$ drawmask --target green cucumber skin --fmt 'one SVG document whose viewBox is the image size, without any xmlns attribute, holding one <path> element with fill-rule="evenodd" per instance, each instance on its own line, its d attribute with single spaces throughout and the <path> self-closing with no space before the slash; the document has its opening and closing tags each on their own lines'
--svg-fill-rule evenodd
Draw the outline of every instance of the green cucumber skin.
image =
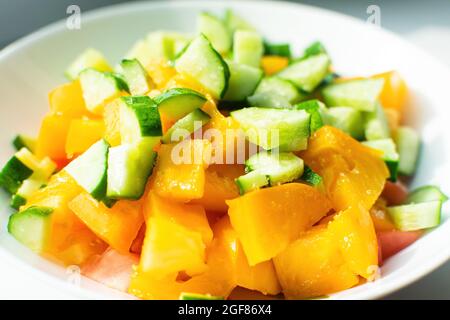
<svg viewBox="0 0 450 320">
<path fill-rule="evenodd" d="M 16 195 L 13 195 L 10 202 L 10 206 L 14 209 L 19 210 L 21 206 L 25 205 L 27 203 L 27 199 L 19 195 L 15 194 Z"/>
<path fill-rule="evenodd" d="M 50 227 L 50 219 L 53 209 L 46 207 L 30 207 L 23 211 L 12 214 L 9 218 L 7 229 L 9 233 L 15 237 L 20 242 L 35 252 L 41 252 L 48 239 L 48 231 Z"/>
<path fill-rule="evenodd" d="M 310 133 L 313 133 L 325 125 L 325 115 L 327 111 L 326 106 L 318 100 L 314 99 L 312 100 L 305 101 L 294 106 L 295 110 L 304 110 L 309 113 L 311 117 L 310 122 Z"/>
<path fill-rule="evenodd" d="M 18 135 L 13 139 L 12 144 L 17 151 L 18 151 L 23 148 L 27 148 L 28 149 L 32 152 L 34 152 L 35 149 L 36 139 L 23 135 Z"/>
<path fill-rule="evenodd" d="M 142 137 L 155 136 L 162 136 L 162 127 L 159 112 L 156 103 L 150 97 L 146 96 L 128 96 L 126 97 L 121 97 L 122 100 L 129 109 L 133 110 L 137 117 L 140 127 L 140 132 Z"/>
<path fill-rule="evenodd" d="M 239 189 L 240 195 L 244 195 L 244 194 L 260 188 L 265 187 L 269 185 L 269 178 L 263 174 L 258 171 L 252 171 L 236 179 L 235 182 Z"/>
<path fill-rule="evenodd" d="M 313 171 L 310 167 L 305 165 L 303 174 L 302 175 L 300 179 L 310 185 L 314 187 L 317 187 L 323 184 L 323 179 L 320 175 Z"/>
<path fill-rule="evenodd" d="M 399 127 L 394 137 L 398 150 L 400 156 L 399 163 L 399 175 L 410 176 L 414 174 L 416 170 L 420 153 L 421 143 L 420 138 L 418 134 L 414 129 L 407 127 Z"/>
<path fill-rule="evenodd" d="M 176 119 L 182 118 L 194 110 L 201 107 L 205 104 L 207 100 L 205 96 L 198 92 L 194 90 L 186 88 L 174 88 L 166 91 L 154 98 L 154 100 L 158 107 L 160 113 L 167 115 L 171 118 Z"/>
<path fill-rule="evenodd" d="M 121 61 L 121 67 L 123 72 L 124 78 L 126 82 L 128 87 L 128 91 L 133 95 L 142 95 L 146 93 L 151 89 L 149 85 L 150 79 L 147 73 L 141 64 L 137 59 L 129 60 L 125 59 Z"/>
<path fill-rule="evenodd" d="M 379 151 L 383 152 L 383 158 L 390 172 L 390 181 L 394 182 L 397 181 L 398 174 L 399 158 L 394 141 L 390 138 L 385 139 L 366 141 L 362 142 L 364 145 Z"/>
<path fill-rule="evenodd" d="M 440 201 L 443 203 L 447 201 L 448 200 L 448 196 L 443 193 L 437 186 L 427 185 L 428 186 L 423 186 L 412 191 L 408 196 L 406 200 L 406 204 L 419 203 L 433 201 Z"/>
<path fill-rule="evenodd" d="M 197 122 L 201 123 L 201 126 L 203 126 L 210 121 L 211 117 L 206 113 L 200 109 L 196 109 L 181 119 L 176 122 L 164 135 L 161 140 L 162 144 L 167 144 L 175 142 L 180 142 L 172 138 L 172 135 L 178 130 L 184 130 L 189 133 L 189 135 L 193 133 L 196 129 L 200 129 L 195 126 Z M 184 136 L 183 139 L 187 137 L 188 136 Z"/>
<path fill-rule="evenodd" d="M 442 201 L 429 201 L 431 202 L 426 202 L 414 204 L 409 204 L 400 206 L 390 207 L 386 208 L 388 213 L 398 230 L 403 231 L 412 231 L 431 228 L 440 225 Z"/>
<path fill-rule="evenodd" d="M 303 59 L 316 55 L 323 53 L 327 53 L 327 50 L 326 50 L 324 45 L 319 41 L 316 41 L 309 45 L 304 51 Z"/>
<path fill-rule="evenodd" d="M 0 172 L 0 185 L 7 191 L 11 194 L 15 194 L 20 187 L 23 181 L 30 177 L 33 173 L 33 171 L 22 163 L 16 156 L 13 156 L 6 164 Z"/>
<path fill-rule="evenodd" d="M 272 43 L 264 42 L 264 55 L 271 55 L 285 57 L 290 59 L 291 57 L 291 52 L 290 45 L 287 43 L 278 43 L 276 44 Z"/>
</svg>

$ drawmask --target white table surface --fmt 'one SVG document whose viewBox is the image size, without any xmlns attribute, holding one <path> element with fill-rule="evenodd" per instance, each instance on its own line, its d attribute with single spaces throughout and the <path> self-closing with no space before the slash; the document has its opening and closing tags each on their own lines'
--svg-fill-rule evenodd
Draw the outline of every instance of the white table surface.
<svg viewBox="0 0 450 320">
<path fill-rule="evenodd" d="M 403 1 L 386 1 L 380 0 L 379 3 L 382 15 L 382 26 L 394 31 L 412 42 L 428 51 L 436 57 L 450 65 L 450 1 L 429 0 L 425 1 L 408 1 L 408 5 Z M 28 274 L 21 273 L 3 260 L 0 264 L 0 299 L 76 299 L 77 297 L 66 294 L 49 284 L 39 280 Z M 403 289 L 385 298 L 387 299 L 450 299 L 450 260 L 431 274 Z M 334 1 L 319 0 L 311 1 L 306 0 L 301 2 L 305 2 L 335 10 L 364 19 L 366 15 L 366 7 L 374 2 L 350 0 Z M 84 1 L 71 1 L 75 3 Z"/>
</svg>

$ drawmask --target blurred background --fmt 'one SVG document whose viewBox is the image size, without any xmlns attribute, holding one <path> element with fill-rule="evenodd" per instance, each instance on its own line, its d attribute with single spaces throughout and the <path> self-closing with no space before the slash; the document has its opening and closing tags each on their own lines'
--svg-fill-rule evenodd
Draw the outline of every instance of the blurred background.
<svg viewBox="0 0 450 320">
<path fill-rule="evenodd" d="M 371 5 L 378 5 L 381 11 L 381 27 L 390 30 L 421 47 L 450 66 L 450 0 L 371 0 L 291 0 L 295 2 L 321 7 L 353 16 L 366 21 L 369 14 L 366 9 Z M 133 0 L 0 0 L 0 49 L 19 38 L 48 24 L 67 17 L 66 10 L 68 6 L 74 4 L 79 6 L 83 12 L 109 5 L 127 2 L 133 2 Z M 450 299 L 450 262 L 423 279 L 385 298 L 388 299 Z M 28 285 L 30 279 L 8 279 L 8 275 L 0 275 L 0 281 L 2 285 L 0 291 L 0 298 L 63 298 L 55 291 L 56 296 L 47 291 L 48 296 L 41 295 L 45 292 L 38 287 L 36 291 Z"/>
</svg>

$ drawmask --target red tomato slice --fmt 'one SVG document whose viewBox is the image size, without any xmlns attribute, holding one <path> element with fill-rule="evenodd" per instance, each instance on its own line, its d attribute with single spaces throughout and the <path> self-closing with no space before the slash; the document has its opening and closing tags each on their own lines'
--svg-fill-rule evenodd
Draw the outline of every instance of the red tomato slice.
<svg viewBox="0 0 450 320">
<path fill-rule="evenodd" d="M 116 251 L 110 248 L 105 251 L 105 253 L 95 257 L 83 266 L 82 270 L 82 274 L 89 278 L 114 289 L 125 292 L 128 290 L 133 265 L 137 265 L 139 263 L 139 259 L 138 255 L 131 254 L 125 255 L 120 254 Z"/>
<path fill-rule="evenodd" d="M 404 203 L 408 195 L 408 190 L 406 186 L 402 183 L 398 181 L 394 183 L 389 181 L 386 181 L 382 196 L 387 202 L 389 206 L 391 206 L 400 205 Z"/>
<path fill-rule="evenodd" d="M 395 230 L 389 231 L 378 232 L 377 235 L 381 249 L 382 257 L 384 260 L 392 256 L 413 243 L 422 235 L 422 231 L 410 231 L 406 232 Z"/>
</svg>

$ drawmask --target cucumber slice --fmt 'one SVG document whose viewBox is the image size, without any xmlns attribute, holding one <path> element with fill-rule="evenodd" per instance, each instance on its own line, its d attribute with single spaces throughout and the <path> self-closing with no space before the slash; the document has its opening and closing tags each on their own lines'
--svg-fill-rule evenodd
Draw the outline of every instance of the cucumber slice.
<svg viewBox="0 0 450 320">
<path fill-rule="evenodd" d="M 28 200 L 18 194 L 14 194 L 16 195 L 13 195 L 10 202 L 10 206 L 14 209 L 19 210 L 21 206 L 25 205 L 27 201 Z"/>
<path fill-rule="evenodd" d="M 345 106 L 352 107 L 358 110 L 363 111 L 372 112 L 376 110 L 379 97 L 384 84 L 384 79 L 363 79 L 361 80 L 355 80 L 332 84 L 324 88 L 322 92 L 326 105 L 330 107 L 335 106 Z"/>
<path fill-rule="evenodd" d="M 309 45 L 304 51 L 303 59 L 304 58 L 305 58 L 320 54 L 324 53 L 328 53 L 327 52 L 324 45 L 319 41 L 316 41 Z"/>
<path fill-rule="evenodd" d="M 233 57 L 234 61 L 238 63 L 248 65 L 259 69 L 261 63 L 261 59 L 264 52 L 264 47 L 262 37 L 258 33 L 251 31 L 242 30 L 238 30 L 234 33 L 233 42 Z"/>
<path fill-rule="evenodd" d="M 32 137 L 25 135 L 19 134 L 21 135 L 17 135 L 12 142 L 13 145 L 17 151 L 18 151 L 23 148 L 26 148 L 32 152 L 34 152 L 36 144 L 36 139 Z"/>
<path fill-rule="evenodd" d="M 231 36 L 229 30 L 224 22 L 220 19 L 209 13 L 203 12 L 197 16 L 197 32 L 206 36 L 209 40 L 214 48 L 219 52 L 223 54 L 228 52 L 231 47 Z"/>
<path fill-rule="evenodd" d="M 107 72 L 112 71 L 112 69 L 102 53 L 94 49 L 91 48 L 87 49 L 81 54 L 75 60 L 68 68 L 64 74 L 71 80 L 75 80 L 83 70 L 90 68 L 94 69 L 101 72 Z"/>
<path fill-rule="evenodd" d="M 210 121 L 211 117 L 200 109 L 196 109 L 176 122 L 164 135 L 161 140 L 163 144 L 167 144 L 180 141 L 184 139 L 203 126 Z"/>
<path fill-rule="evenodd" d="M 230 31 L 232 33 L 233 33 L 237 30 L 244 30 L 255 31 L 255 28 L 249 23 L 244 19 L 235 13 L 230 9 L 225 10 L 225 23 Z"/>
<path fill-rule="evenodd" d="M 250 105 L 256 107 L 279 108 L 290 108 L 295 103 L 304 98 L 304 97 L 290 81 L 275 77 L 267 77 L 262 79 L 253 95 L 247 98 Z"/>
<path fill-rule="evenodd" d="M 292 153 L 283 153 L 260 152 L 250 157 L 246 162 L 246 171 L 256 171 L 268 177 L 269 183 L 272 186 L 290 182 L 299 178 L 303 174 L 304 168 L 304 164 L 303 160 Z"/>
<path fill-rule="evenodd" d="M 267 150 L 278 148 L 282 151 L 295 151 L 306 150 L 309 136 L 310 115 L 306 111 L 302 110 L 279 109 L 251 107 L 231 112 L 230 114 L 233 119 L 237 121 L 246 134 L 248 140 L 253 143 Z"/>
<path fill-rule="evenodd" d="M 121 97 L 119 102 L 120 114 L 120 127 L 121 141 L 126 144 L 131 143 L 136 143 L 145 138 L 152 141 L 155 146 L 158 142 L 162 133 L 162 129 L 160 117 L 157 105 L 149 96 L 135 96 L 133 97 Z"/>
<path fill-rule="evenodd" d="M 153 151 L 154 145 L 145 139 L 135 144 L 126 144 L 115 147 L 109 148 L 108 160 L 107 197 L 111 199 L 126 199 L 137 200 L 141 198 L 144 192 L 148 178 L 151 175 L 157 153 Z"/>
<path fill-rule="evenodd" d="M 442 203 L 447 202 L 448 198 L 438 187 L 434 186 L 423 186 L 419 188 L 414 190 L 409 194 L 407 198 L 406 203 L 410 204 L 413 203 L 418 203 L 434 201 L 441 201 Z"/>
<path fill-rule="evenodd" d="M 358 140 L 362 140 L 364 136 L 364 124 L 363 117 L 361 112 L 351 107 L 333 107 L 328 109 L 328 124 L 341 130 L 350 135 L 354 138 Z"/>
<path fill-rule="evenodd" d="M 254 93 L 263 76 L 263 71 L 260 69 L 252 67 L 247 65 L 236 63 L 231 61 L 227 61 L 229 67 L 230 73 L 229 85 L 226 93 L 223 98 L 224 100 L 231 101 L 244 101 L 246 98 Z"/>
<path fill-rule="evenodd" d="M 328 73 L 331 62 L 327 54 L 319 54 L 312 56 L 293 63 L 278 73 L 277 75 L 281 78 L 292 81 L 298 88 L 306 92 L 312 92 L 322 81 Z"/>
<path fill-rule="evenodd" d="M 125 80 L 132 95 L 143 95 L 147 93 L 154 88 L 154 84 L 141 64 L 138 59 L 128 60 L 124 59 L 121 63 L 122 70 Z"/>
<path fill-rule="evenodd" d="M 442 201 L 431 201 L 428 202 L 398 206 L 386 208 L 388 213 L 398 230 L 405 231 L 411 231 L 430 228 L 440 225 Z"/>
<path fill-rule="evenodd" d="M 378 103 L 376 106 L 375 111 L 365 114 L 365 136 L 367 140 L 373 140 L 386 139 L 391 137 L 390 129 L 388 121 L 382 106 Z"/>
<path fill-rule="evenodd" d="M 189 293 L 182 292 L 180 295 L 179 300 L 224 300 L 224 297 L 214 296 L 208 294 L 206 295 L 203 294 Z"/>
<path fill-rule="evenodd" d="M 67 165 L 64 170 L 75 179 L 76 182 L 96 199 L 100 201 L 104 200 L 106 195 L 107 181 L 107 168 L 109 144 L 103 139 L 94 144 L 83 154 Z"/>
<path fill-rule="evenodd" d="M 271 44 L 273 43 L 264 42 L 264 55 L 269 55 L 280 56 L 290 58 L 291 56 L 291 52 L 290 45 L 287 43 Z"/>
<path fill-rule="evenodd" d="M 45 180 L 41 179 L 34 178 L 34 173 L 30 178 L 26 179 L 21 185 L 16 194 L 12 196 L 10 204 L 12 208 L 17 209 L 21 206 L 25 204 L 30 197 L 43 186 L 47 183 L 48 179 Z"/>
<path fill-rule="evenodd" d="M 383 153 L 382 157 L 390 171 L 390 180 L 395 182 L 397 179 L 398 168 L 399 162 L 399 156 L 396 150 L 396 146 L 393 140 L 389 138 L 390 139 L 386 139 L 367 141 L 363 142 L 363 144 L 369 147 L 382 152 Z"/>
<path fill-rule="evenodd" d="M 5 165 L 0 172 L 0 185 L 7 191 L 12 194 L 16 193 L 22 184 L 25 179 L 29 178 L 33 174 L 33 170 L 31 169 L 25 164 L 15 155 L 5 164 Z"/>
<path fill-rule="evenodd" d="M 133 46 L 125 56 L 126 59 L 134 59 L 138 60 L 141 64 L 142 66 L 146 67 L 150 64 L 153 59 L 152 55 L 152 51 L 149 45 L 146 40 L 138 40 Z"/>
<path fill-rule="evenodd" d="M 325 125 L 327 109 L 325 105 L 317 99 L 305 101 L 294 106 L 295 110 L 304 110 L 309 113 L 311 117 L 310 120 L 310 133 L 313 133 Z"/>
<path fill-rule="evenodd" d="M 153 59 L 165 59 L 169 61 L 173 60 L 182 50 L 190 41 L 190 37 L 187 35 L 181 33 L 165 31 L 156 31 L 149 33 L 146 39 L 146 44 L 148 49 L 145 51 L 148 56 L 148 63 Z"/>
<path fill-rule="evenodd" d="M 421 146 L 420 138 L 418 134 L 414 129 L 407 127 L 401 127 L 397 129 L 394 139 L 396 143 L 400 157 L 398 170 L 399 174 L 407 176 L 413 175 L 416 169 Z"/>
<path fill-rule="evenodd" d="M 230 73 L 227 65 L 219 54 L 204 35 L 201 35 L 197 37 L 188 45 L 175 62 L 175 67 L 178 72 L 197 80 L 203 87 L 209 91 L 214 98 L 222 98 L 227 90 Z"/>
<path fill-rule="evenodd" d="M 8 232 L 20 242 L 32 250 L 39 253 L 43 251 L 47 244 L 48 244 L 51 226 L 51 215 L 54 209 L 45 207 L 31 207 L 21 212 L 15 213 L 10 216 L 8 224 Z"/>
<path fill-rule="evenodd" d="M 163 114 L 167 117 L 174 120 L 179 119 L 185 116 L 194 110 L 199 108 L 203 106 L 207 99 L 201 94 L 191 89 L 185 88 L 173 88 L 166 91 L 161 94 L 154 99 L 156 103 L 161 114 Z"/>
<path fill-rule="evenodd" d="M 94 113 L 102 113 L 104 103 L 120 95 L 122 90 L 128 92 L 128 88 L 125 82 L 118 76 L 112 73 L 106 73 L 100 72 L 91 68 L 90 69 L 86 69 L 80 73 L 80 82 L 87 109 Z"/>
<path fill-rule="evenodd" d="M 236 183 L 239 189 L 240 193 L 240 195 L 242 195 L 249 192 L 269 185 L 269 180 L 267 176 L 262 173 L 258 171 L 252 171 L 236 179 Z"/>
<path fill-rule="evenodd" d="M 304 170 L 302 175 L 300 179 L 310 185 L 316 187 L 321 186 L 323 182 L 323 178 L 309 167 L 308 166 L 304 166 Z"/>
<path fill-rule="evenodd" d="M 38 179 L 46 180 L 53 174 L 57 167 L 55 163 L 51 159 L 47 157 L 41 160 L 39 159 L 26 148 L 21 148 L 15 155 L 21 162 L 33 171 L 33 175 L 30 177 Z"/>
</svg>

